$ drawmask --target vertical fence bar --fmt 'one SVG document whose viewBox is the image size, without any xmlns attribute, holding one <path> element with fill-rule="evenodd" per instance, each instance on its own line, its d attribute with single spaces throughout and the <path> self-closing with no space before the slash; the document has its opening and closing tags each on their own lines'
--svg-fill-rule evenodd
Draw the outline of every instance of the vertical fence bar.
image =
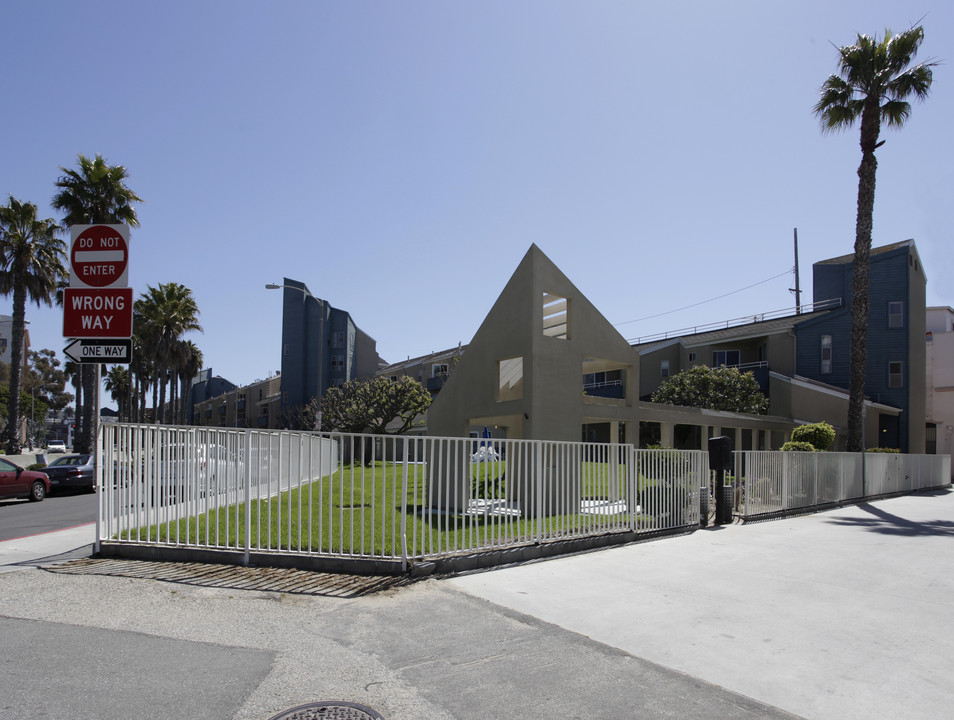
<svg viewBox="0 0 954 720">
<path fill-rule="evenodd" d="M 252 435 L 250 430 L 245 430 L 245 445 L 244 449 L 245 461 L 244 485 L 245 499 L 245 506 L 243 556 L 243 565 L 247 567 L 250 563 L 251 542 L 252 530 L 251 526 L 252 522 L 251 511 L 252 502 L 251 489 Z"/>
</svg>

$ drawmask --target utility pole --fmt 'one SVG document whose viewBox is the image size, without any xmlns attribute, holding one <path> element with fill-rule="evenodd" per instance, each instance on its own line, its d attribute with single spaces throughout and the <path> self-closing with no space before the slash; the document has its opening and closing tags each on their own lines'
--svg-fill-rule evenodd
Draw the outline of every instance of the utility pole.
<svg viewBox="0 0 954 720">
<path fill-rule="evenodd" d="M 798 247 L 797 228 L 794 228 L 794 260 L 795 286 L 794 290 L 790 290 L 790 292 L 794 292 L 796 300 L 796 314 L 801 314 L 801 297 L 799 269 L 798 254 Z"/>
</svg>

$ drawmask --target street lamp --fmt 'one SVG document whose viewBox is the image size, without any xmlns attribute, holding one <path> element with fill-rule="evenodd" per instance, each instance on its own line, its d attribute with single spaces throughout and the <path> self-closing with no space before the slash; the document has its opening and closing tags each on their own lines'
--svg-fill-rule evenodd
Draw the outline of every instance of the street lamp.
<svg viewBox="0 0 954 720">
<path fill-rule="evenodd" d="M 267 283 L 265 286 L 266 289 L 290 289 L 299 291 L 318 302 L 323 302 L 307 290 L 307 289 L 300 287 L 281 284 Z"/>
<path fill-rule="evenodd" d="M 265 288 L 270 290 L 281 289 L 289 289 L 298 291 L 311 298 L 319 304 L 320 310 L 323 301 L 315 296 L 303 287 L 284 285 L 286 284 L 266 283 Z M 324 312 L 319 312 L 319 338 L 324 338 Z M 323 343 L 319 342 L 318 351 L 319 356 L 318 361 L 319 368 L 323 367 L 324 361 Z M 315 416 L 316 432 L 321 430 L 322 417 L 319 403 L 319 409 Z M 307 335 L 308 326 L 307 321 L 304 326 L 304 331 Z M 319 379 L 319 389 L 321 384 Z"/>
</svg>

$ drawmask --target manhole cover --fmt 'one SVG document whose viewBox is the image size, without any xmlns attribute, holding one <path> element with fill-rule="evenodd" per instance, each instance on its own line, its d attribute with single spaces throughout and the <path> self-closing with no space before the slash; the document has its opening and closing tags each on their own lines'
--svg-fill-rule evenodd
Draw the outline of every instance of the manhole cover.
<svg viewBox="0 0 954 720">
<path fill-rule="evenodd" d="M 333 701 L 331 702 L 320 702 L 303 705 L 290 709 L 273 716 L 270 720 L 384 720 L 382 716 L 372 709 L 355 703 Z"/>
</svg>

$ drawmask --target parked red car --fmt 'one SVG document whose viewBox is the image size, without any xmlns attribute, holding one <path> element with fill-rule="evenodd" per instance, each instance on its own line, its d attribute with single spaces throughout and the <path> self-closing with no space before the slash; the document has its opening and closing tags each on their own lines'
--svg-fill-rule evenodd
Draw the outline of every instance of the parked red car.
<svg viewBox="0 0 954 720">
<path fill-rule="evenodd" d="M 50 491 L 50 481 L 47 475 L 42 472 L 26 470 L 4 458 L 0 458 L 0 499 L 17 498 L 27 498 L 31 501 L 42 501 Z"/>
</svg>

